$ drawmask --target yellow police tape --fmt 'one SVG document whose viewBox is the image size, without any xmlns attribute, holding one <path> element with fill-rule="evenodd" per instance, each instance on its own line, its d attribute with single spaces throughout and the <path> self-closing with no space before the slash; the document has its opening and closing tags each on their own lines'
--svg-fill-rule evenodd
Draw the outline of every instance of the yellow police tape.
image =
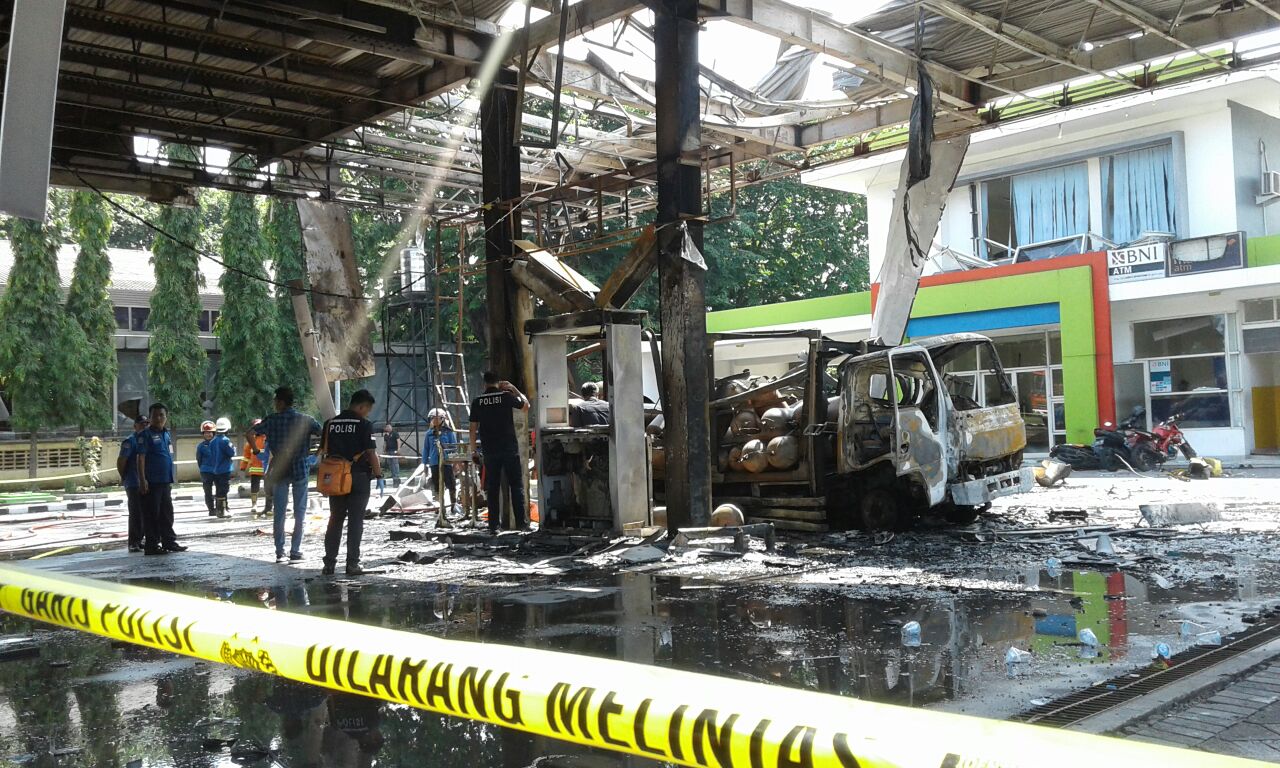
<svg viewBox="0 0 1280 768">
<path fill-rule="evenodd" d="M 1039 727 L 927 711 L 617 661 L 494 644 L 456 641 L 62 575 L 0 564 L 0 609 L 30 618 L 123 641 L 454 716 L 479 720 L 544 736 L 688 766 L 756 768 L 857 768 L 1038 768 L 1094 766 L 1185 768 L 1259 766 L 1263 763 Z"/>
</svg>

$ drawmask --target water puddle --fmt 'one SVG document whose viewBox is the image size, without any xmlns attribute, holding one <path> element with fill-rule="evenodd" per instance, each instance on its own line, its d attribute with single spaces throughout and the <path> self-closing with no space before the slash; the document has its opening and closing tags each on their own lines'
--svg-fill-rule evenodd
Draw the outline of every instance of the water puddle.
<svg viewBox="0 0 1280 768">
<path fill-rule="evenodd" d="M 181 591 L 235 603 L 389 627 L 440 636 L 615 658 L 898 704 L 1005 717 L 1047 699 L 1148 663 L 1156 643 L 1169 643 L 1175 652 L 1194 641 L 1183 626 L 1238 630 L 1242 613 L 1274 592 L 1246 578 L 1211 580 L 1193 588 L 1173 587 L 1167 579 L 1091 572 L 1044 570 L 1036 566 L 992 570 L 983 577 L 1007 590 L 868 598 L 839 585 L 722 584 L 634 573 L 572 583 L 533 577 L 514 588 L 490 589 L 410 582 L 384 576 L 353 582 L 315 580 L 247 589 L 191 584 Z M 527 766 L 548 755 L 590 756 L 583 765 L 640 765 L 644 763 L 476 724 L 39 626 L 8 616 L 0 619 L 4 634 L 35 632 L 42 652 L 39 658 L 0 663 L 0 766 L 178 766 L 267 765 L 306 766 Z M 1005 664 L 1010 647 L 1026 652 L 1022 662 Z M 1082 630 L 1089 630 L 1097 644 L 1079 642 Z"/>
</svg>

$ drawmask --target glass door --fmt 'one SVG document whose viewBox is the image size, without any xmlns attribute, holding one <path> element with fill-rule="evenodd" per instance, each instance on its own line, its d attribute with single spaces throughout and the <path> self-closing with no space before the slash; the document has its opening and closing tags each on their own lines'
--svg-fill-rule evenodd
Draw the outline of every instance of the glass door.
<svg viewBox="0 0 1280 768">
<path fill-rule="evenodd" d="M 1015 388 L 1021 413 L 1026 427 L 1027 444 L 1026 451 L 1034 453 L 1047 453 L 1050 447 L 1051 426 L 1047 385 L 1046 368 L 1014 371 Z"/>
<path fill-rule="evenodd" d="M 1148 375 L 1146 361 L 1128 363 L 1119 363 L 1114 365 L 1114 388 L 1117 422 L 1125 421 L 1138 407 L 1147 412 L 1148 417 L 1139 420 L 1137 426 L 1143 429 L 1149 429 L 1148 384 Z"/>
</svg>

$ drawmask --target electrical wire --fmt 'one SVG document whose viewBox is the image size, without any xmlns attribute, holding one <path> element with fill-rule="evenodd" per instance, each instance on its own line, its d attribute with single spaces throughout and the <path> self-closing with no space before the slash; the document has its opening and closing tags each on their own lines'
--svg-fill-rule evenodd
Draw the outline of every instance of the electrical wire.
<svg viewBox="0 0 1280 768">
<path fill-rule="evenodd" d="M 219 265 L 225 271 L 276 287 L 292 291 L 297 290 L 288 284 L 232 266 L 219 257 L 179 238 L 118 203 L 74 169 L 60 164 L 62 168 L 76 177 L 79 182 L 102 199 L 115 210 L 134 220 L 155 233 L 199 256 Z M 329 292 L 304 286 L 301 291 L 309 295 L 357 301 L 374 301 L 380 298 Z M 384 299 L 399 295 L 407 290 L 408 286 L 400 286 L 385 293 Z"/>
</svg>

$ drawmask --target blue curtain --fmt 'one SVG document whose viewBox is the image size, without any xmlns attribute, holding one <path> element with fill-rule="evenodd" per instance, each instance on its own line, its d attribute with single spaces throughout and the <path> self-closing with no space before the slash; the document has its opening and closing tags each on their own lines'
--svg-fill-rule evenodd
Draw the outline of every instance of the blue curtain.
<svg viewBox="0 0 1280 768">
<path fill-rule="evenodd" d="M 1018 244 L 1023 245 L 1088 233 L 1089 228 L 1089 213 L 1087 168 L 1085 164 L 1079 163 L 1013 176 L 1011 180 L 1011 192 L 1015 232 Z"/>
<path fill-rule="evenodd" d="M 1170 146 L 1165 145 L 1118 154 L 1111 158 L 1111 217 L 1110 238 L 1118 244 L 1126 244 L 1138 239 L 1145 232 L 1177 232 L 1177 225 L 1174 205 L 1172 155 Z"/>
</svg>

